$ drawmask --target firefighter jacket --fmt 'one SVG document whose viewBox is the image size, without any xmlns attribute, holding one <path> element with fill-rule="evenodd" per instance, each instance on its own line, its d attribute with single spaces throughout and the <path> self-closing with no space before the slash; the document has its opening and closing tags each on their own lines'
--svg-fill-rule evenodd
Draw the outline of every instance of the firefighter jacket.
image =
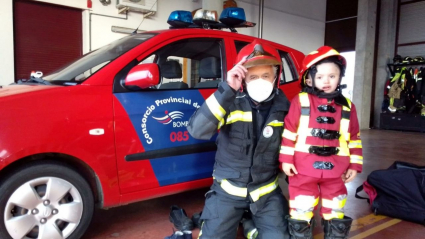
<svg viewBox="0 0 425 239">
<path fill-rule="evenodd" d="M 256 136 L 253 124 L 257 123 L 253 114 L 253 109 L 250 104 L 250 97 L 243 92 L 233 90 L 225 81 L 219 87 L 192 116 L 187 129 L 194 138 L 201 139 L 209 139 L 219 132 L 216 142 L 217 146 L 213 176 L 215 180 L 213 187 L 218 185 L 228 194 L 241 198 L 245 198 L 249 195 L 252 201 L 256 202 L 262 196 L 270 193 L 278 187 L 277 176 L 279 163 L 278 159 L 281 136 L 283 131 L 284 117 L 289 108 L 289 102 L 281 90 L 274 96 L 270 111 L 260 135 Z"/>
<path fill-rule="evenodd" d="M 280 162 L 294 164 L 299 174 L 319 178 L 335 178 L 339 177 L 348 169 L 353 169 L 361 173 L 363 164 L 362 147 L 360 138 L 359 127 L 355 105 L 341 95 L 330 101 L 324 98 L 320 98 L 314 95 L 302 92 L 292 100 L 290 109 L 285 119 L 285 131 L 284 129 L 279 159 Z M 336 100 L 344 104 L 335 104 Z"/>
</svg>

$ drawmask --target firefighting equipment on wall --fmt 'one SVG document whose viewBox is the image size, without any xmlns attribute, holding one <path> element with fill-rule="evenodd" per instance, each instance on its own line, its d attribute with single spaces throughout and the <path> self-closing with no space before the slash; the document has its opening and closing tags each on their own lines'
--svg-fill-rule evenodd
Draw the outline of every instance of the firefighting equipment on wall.
<svg viewBox="0 0 425 239">
<path fill-rule="evenodd" d="M 425 78 L 425 57 L 419 56 L 413 58 L 406 56 L 404 58 L 397 54 L 393 59 L 393 64 L 395 69 L 394 76 L 387 80 L 385 84 L 384 95 L 384 100 L 382 106 L 382 112 L 398 113 L 419 114 L 425 117 L 425 87 L 422 80 Z M 409 67 L 410 64 L 421 65 L 423 62 L 424 66 Z"/>
</svg>

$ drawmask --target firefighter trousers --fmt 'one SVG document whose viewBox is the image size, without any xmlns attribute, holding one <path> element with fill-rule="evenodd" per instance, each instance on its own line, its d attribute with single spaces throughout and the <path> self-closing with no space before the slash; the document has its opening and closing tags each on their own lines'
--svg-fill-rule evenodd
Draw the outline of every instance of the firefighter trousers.
<svg viewBox="0 0 425 239">
<path fill-rule="evenodd" d="M 297 174 L 296 175 L 289 177 L 289 184 L 288 188 L 290 197 L 289 205 L 291 218 L 301 220 L 309 221 L 313 216 L 313 211 L 316 207 L 321 197 L 322 206 L 320 212 L 323 219 L 328 220 L 336 218 L 342 219 L 344 216 L 343 208 L 344 208 L 347 196 L 347 190 L 341 177 L 335 178 L 318 178 Z"/>
<path fill-rule="evenodd" d="M 205 205 L 201 217 L 204 221 L 198 238 L 203 239 L 235 239 L 240 222 L 245 211 L 250 209 L 250 201 L 247 199 L 235 199 L 227 195 L 210 190 L 206 195 Z M 288 213 L 288 208 L 287 201 L 284 197 L 279 188 L 267 195 L 267 199 L 261 209 L 251 216 L 258 231 L 257 239 L 289 239 L 289 235 L 287 229 L 287 221 L 285 218 Z"/>
</svg>

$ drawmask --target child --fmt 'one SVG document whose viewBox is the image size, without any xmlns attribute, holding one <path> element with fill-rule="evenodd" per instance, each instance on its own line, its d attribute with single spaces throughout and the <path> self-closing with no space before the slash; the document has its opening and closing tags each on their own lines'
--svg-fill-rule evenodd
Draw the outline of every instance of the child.
<svg viewBox="0 0 425 239">
<path fill-rule="evenodd" d="M 313 224 L 313 211 L 319 201 L 319 195 L 322 200 L 321 214 L 326 238 L 347 238 L 351 227 L 352 219 L 344 215 L 343 209 L 347 198 L 347 190 L 344 184 L 353 180 L 362 170 L 363 158 L 356 108 L 350 101 L 341 94 L 340 86 L 341 80 L 345 73 L 346 61 L 337 51 L 327 46 L 323 46 L 306 56 L 303 62 L 303 68 L 301 72 L 300 80 L 305 80 L 307 73 L 312 81 L 312 86 L 307 88 L 292 100 L 289 112 L 285 119 L 285 126 L 279 159 L 282 164 L 283 171 L 289 177 L 290 217 L 288 221 L 289 232 L 295 238 L 312 238 Z"/>
</svg>

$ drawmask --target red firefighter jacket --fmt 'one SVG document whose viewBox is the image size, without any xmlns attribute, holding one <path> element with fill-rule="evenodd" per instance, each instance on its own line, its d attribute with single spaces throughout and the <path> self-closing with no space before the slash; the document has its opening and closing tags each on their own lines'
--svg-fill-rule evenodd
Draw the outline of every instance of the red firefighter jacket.
<svg viewBox="0 0 425 239">
<path fill-rule="evenodd" d="M 292 100 L 289 112 L 285 119 L 285 125 L 279 158 L 280 163 L 281 162 L 294 164 L 299 174 L 320 178 L 333 178 L 340 177 L 348 169 L 353 169 L 361 173 L 363 163 L 362 150 L 357 115 L 355 105 L 346 98 L 347 106 L 337 105 L 333 99 L 330 103 L 327 99 L 317 97 L 313 94 L 301 93 Z M 312 130 L 317 130 L 319 129 L 338 131 L 342 135 L 337 139 L 325 139 L 312 135 Z M 320 156 L 310 152 L 311 146 L 330 147 L 337 147 L 338 153 L 328 156 Z M 329 105 L 334 107 L 335 112 L 319 112 L 318 105 Z M 318 169 L 314 165 L 321 162 L 324 162 L 332 165 L 332 169 Z M 320 123 L 318 117 L 331 117 L 336 121 L 333 123 Z"/>
</svg>

